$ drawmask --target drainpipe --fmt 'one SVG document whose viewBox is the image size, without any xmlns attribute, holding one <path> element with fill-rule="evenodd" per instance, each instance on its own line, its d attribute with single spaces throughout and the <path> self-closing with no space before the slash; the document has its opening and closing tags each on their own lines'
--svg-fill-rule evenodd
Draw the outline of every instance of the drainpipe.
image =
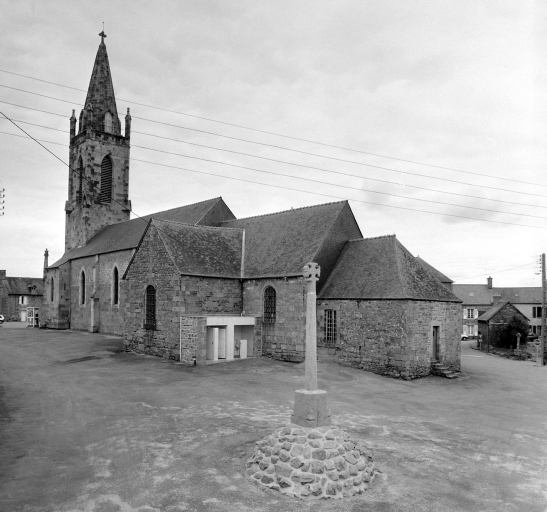
<svg viewBox="0 0 547 512">
<path fill-rule="evenodd" d="M 179 317 L 179 363 L 181 363 L 182 355 L 182 317 Z"/>
</svg>

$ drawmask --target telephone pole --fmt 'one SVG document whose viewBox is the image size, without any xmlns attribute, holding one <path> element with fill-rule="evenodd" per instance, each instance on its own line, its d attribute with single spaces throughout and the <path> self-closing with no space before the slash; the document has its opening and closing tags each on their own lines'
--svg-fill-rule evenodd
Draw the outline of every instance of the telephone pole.
<svg viewBox="0 0 547 512">
<path fill-rule="evenodd" d="M 547 297 L 546 278 L 545 253 L 541 254 L 542 278 L 542 318 L 540 351 L 540 355 L 538 363 L 540 366 L 544 366 L 544 353 L 546 345 L 547 339 L 547 320 L 546 315 L 547 311 L 546 307 Z"/>
</svg>

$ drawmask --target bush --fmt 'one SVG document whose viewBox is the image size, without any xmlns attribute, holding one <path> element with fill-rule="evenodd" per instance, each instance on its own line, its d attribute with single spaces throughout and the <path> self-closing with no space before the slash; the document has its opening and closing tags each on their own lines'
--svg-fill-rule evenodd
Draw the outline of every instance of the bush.
<svg viewBox="0 0 547 512">
<path fill-rule="evenodd" d="M 505 325 L 500 333 L 500 337 L 497 346 L 501 348 L 511 348 L 515 349 L 517 345 L 517 333 L 521 333 L 521 346 L 525 345 L 529 329 L 529 325 L 528 321 L 516 315 L 514 315 L 509 322 Z"/>
</svg>

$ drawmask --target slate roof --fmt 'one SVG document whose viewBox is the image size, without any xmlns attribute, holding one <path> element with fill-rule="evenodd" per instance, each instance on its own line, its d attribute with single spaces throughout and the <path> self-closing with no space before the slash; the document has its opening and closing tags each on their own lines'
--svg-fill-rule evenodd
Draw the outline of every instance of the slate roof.
<svg viewBox="0 0 547 512">
<path fill-rule="evenodd" d="M 47 268 L 55 268 L 70 260 L 101 254 L 136 248 L 144 233 L 151 218 L 168 220 L 191 224 L 197 224 L 217 202 L 222 201 L 221 197 L 208 200 L 152 214 L 120 223 L 107 226 L 102 229 L 88 241 L 86 245 L 72 250 L 64 254 L 62 258 L 51 265 Z"/>
<path fill-rule="evenodd" d="M 478 321 L 488 321 L 490 320 L 505 307 L 509 304 L 511 306 L 511 301 L 503 301 L 498 303 L 491 308 L 487 311 L 478 317 Z M 515 308 L 516 312 L 520 313 L 523 317 L 529 320 L 524 314 Z"/>
<path fill-rule="evenodd" d="M 243 236 L 243 231 L 239 229 L 220 228 L 207 226 L 196 226 L 165 220 L 153 219 L 150 226 L 156 228 L 175 266 L 181 274 L 217 277 L 241 278 L 241 263 Z"/>
<path fill-rule="evenodd" d="M 301 275 L 304 264 L 313 260 L 321 248 L 322 244 L 347 201 L 331 203 L 289 210 L 271 214 L 223 222 L 220 226 L 245 229 L 244 277 L 251 278 Z"/>
<path fill-rule="evenodd" d="M 542 302 L 542 287 L 494 287 L 489 290 L 486 284 L 453 284 L 453 293 L 462 300 L 464 305 L 490 305 L 502 301 L 509 301 L 514 304 L 536 304 Z"/>
<path fill-rule="evenodd" d="M 451 302 L 462 302 L 419 263 L 402 245 L 394 235 L 375 238 L 352 240 L 347 243 L 333 271 L 319 294 L 319 299 L 406 299 Z"/>
<path fill-rule="evenodd" d="M 421 265 L 443 283 L 451 284 L 455 281 L 452 280 L 444 274 L 421 258 L 420 256 L 417 256 L 416 259 Z"/>
<path fill-rule="evenodd" d="M 11 295 L 43 295 L 43 278 L 15 277 L 6 277 L 6 285 L 7 293 Z M 36 287 L 34 291 L 29 290 L 28 286 L 34 286 Z"/>
</svg>

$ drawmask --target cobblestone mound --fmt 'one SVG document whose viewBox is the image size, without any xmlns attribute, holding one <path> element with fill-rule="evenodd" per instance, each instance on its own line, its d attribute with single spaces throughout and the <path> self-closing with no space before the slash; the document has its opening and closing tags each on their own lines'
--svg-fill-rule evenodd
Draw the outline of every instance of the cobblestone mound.
<svg viewBox="0 0 547 512">
<path fill-rule="evenodd" d="M 280 491 L 286 495 L 308 499 L 349 497 L 361 493 L 368 488 L 377 471 L 369 451 L 362 443 L 352 441 L 347 433 L 336 427 L 308 428 L 294 426 L 277 429 L 274 433 L 256 443 L 255 454 L 246 462 L 247 474 L 257 485 Z"/>
</svg>

